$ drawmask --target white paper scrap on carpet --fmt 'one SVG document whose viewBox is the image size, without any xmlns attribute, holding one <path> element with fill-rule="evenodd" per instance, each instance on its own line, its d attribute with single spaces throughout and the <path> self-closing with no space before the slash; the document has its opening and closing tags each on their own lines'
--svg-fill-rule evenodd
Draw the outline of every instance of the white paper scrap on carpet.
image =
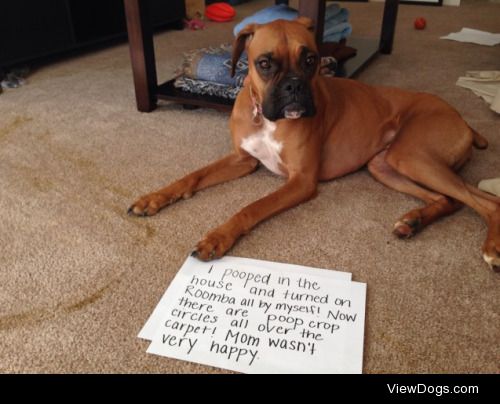
<svg viewBox="0 0 500 404">
<path fill-rule="evenodd" d="M 223 259 L 205 263 L 193 258 L 188 258 L 169 287 L 162 305 L 160 320 L 147 352 L 164 356 L 247 373 L 362 373 L 366 284 L 339 278 L 335 271 L 278 267 L 268 268 L 258 265 L 258 261 L 245 263 L 239 262 L 227 263 Z"/>
<path fill-rule="evenodd" d="M 467 71 L 466 76 L 458 78 L 456 85 L 469 89 L 482 98 L 490 105 L 490 109 L 500 114 L 500 71 Z"/>
<path fill-rule="evenodd" d="M 463 28 L 460 32 L 451 33 L 446 36 L 440 37 L 440 39 L 445 39 L 478 44 L 481 45 L 493 46 L 500 43 L 500 33 L 493 33 L 467 28 Z"/>
</svg>

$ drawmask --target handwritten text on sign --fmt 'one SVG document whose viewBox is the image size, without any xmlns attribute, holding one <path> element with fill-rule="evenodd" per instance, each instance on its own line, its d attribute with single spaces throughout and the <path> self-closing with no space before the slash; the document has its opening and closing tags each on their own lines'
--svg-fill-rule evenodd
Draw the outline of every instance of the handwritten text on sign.
<svg viewBox="0 0 500 404">
<path fill-rule="evenodd" d="M 338 274 L 315 270 L 295 272 L 291 269 L 282 268 L 270 270 L 254 264 L 223 261 L 204 263 L 189 257 L 172 283 L 162 301 L 161 320 L 155 325 L 156 331 L 147 352 L 247 373 L 285 372 L 290 373 L 361 373 L 362 363 L 366 285 L 361 283 L 339 280 Z"/>
</svg>

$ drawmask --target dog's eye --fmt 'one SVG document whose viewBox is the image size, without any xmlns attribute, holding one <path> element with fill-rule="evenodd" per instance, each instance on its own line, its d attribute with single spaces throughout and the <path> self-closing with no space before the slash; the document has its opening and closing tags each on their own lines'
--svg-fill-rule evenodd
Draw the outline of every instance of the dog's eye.
<svg viewBox="0 0 500 404">
<path fill-rule="evenodd" d="M 269 70 L 271 66 L 271 65 L 270 61 L 266 59 L 263 59 L 258 62 L 258 63 L 261 69 L 265 70 Z"/>
<path fill-rule="evenodd" d="M 311 66 L 315 64 L 316 60 L 316 56 L 314 55 L 309 55 L 306 59 L 306 65 Z"/>
</svg>

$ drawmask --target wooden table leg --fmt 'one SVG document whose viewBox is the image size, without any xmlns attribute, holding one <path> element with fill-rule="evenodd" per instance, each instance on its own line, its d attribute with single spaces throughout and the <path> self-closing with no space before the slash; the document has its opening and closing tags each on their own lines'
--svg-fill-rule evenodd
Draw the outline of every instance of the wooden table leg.
<svg viewBox="0 0 500 404">
<path fill-rule="evenodd" d="M 314 25 L 315 29 L 315 34 L 316 42 L 320 48 L 323 41 L 324 24 L 325 14 L 325 0 L 299 0 L 299 15 L 307 17 L 313 20 Z"/>
<path fill-rule="evenodd" d="M 132 68 L 135 90 L 137 106 L 138 110 L 142 112 L 149 112 L 156 108 L 157 99 L 155 94 L 157 85 L 157 80 L 153 40 L 153 36 L 147 0 L 124 0 Z"/>
<path fill-rule="evenodd" d="M 392 51 L 397 15 L 398 10 L 399 0 L 385 0 L 383 19 L 382 24 L 382 28 L 380 40 L 380 44 L 379 48 L 381 53 L 386 54 L 390 54 Z"/>
</svg>

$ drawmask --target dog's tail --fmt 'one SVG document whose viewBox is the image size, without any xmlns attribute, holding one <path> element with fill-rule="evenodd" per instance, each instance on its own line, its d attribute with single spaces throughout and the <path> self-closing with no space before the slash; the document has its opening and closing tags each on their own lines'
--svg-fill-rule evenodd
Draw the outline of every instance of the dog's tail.
<svg viewBox="0 0 500 404">
<path fill-rule="evenodd" d="M 469 128 L 471 131 L 473 135 L 473 145 L 478 149 L 485 149 L 488 147 L 488 143 L 487 139 L 482 136 L 469 126 Z"/>
</svg>

